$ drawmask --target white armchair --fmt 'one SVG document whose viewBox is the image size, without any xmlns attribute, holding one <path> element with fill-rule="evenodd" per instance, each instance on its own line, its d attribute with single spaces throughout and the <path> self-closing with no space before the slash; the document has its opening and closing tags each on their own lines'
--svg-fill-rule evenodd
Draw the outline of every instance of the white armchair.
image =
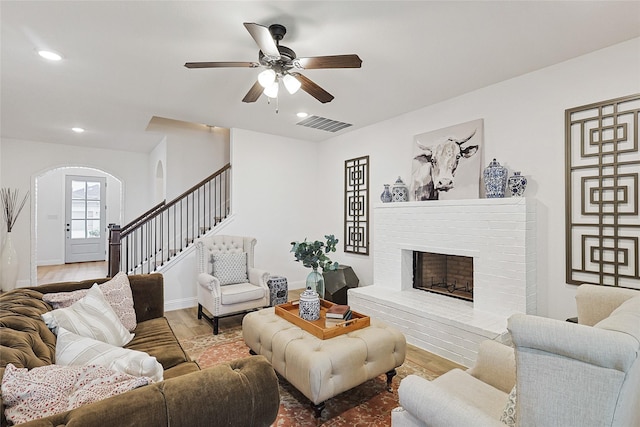
<svg viewBox="0 0 640 427">
<path fill-rule="evenodd" d="M 252 237 L 220 235 L 199 238 L 196 242 L 196 261 L 198 273 L 197 279 L 198 319 L 203 317 L 213 324 L 213 334 L 217 336 L 219 329 L 219 318 L 235 315 L 251 310 L 264 307 L 269 305 L 269 289 L 267 283 L 270 274 L 265 271 L 254 268 L 254 247 L 257 241 Z M 204 312 L 203 308 L 207 310 L 211 317 Z"/>
<path fill-rule="evenodd" d="M 640 426 L 640 292 L 627 289 L 588 285 L 578 287 L 576 298 L 579 324 L 524 314 L 515 314 L 509 318 L 508 323 L 515 349 L 490 341 L 481 344 L 476 365 L 468 371 L 452 370 L 431 382 L 412 374 L 401 382 L 399 389 L 399 401 L 402 406 L 391 413 L 393 427 L 410 426 L 505 426 L 500 420 L 509 400 L 508 395 L 511 385 L 516 384 L 514 411 L 507 424 L 518 426 L 609 427 Z"/>
</svg>

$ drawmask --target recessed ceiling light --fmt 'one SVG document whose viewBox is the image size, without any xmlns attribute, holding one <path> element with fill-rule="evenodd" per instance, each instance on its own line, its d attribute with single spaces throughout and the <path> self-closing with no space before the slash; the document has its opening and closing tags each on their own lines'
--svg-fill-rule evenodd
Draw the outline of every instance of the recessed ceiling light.
<svg viewBox="0 0 640 427">
<path fill-rule="evenodd" d="M 46 59 L 54 61 L 58 61 L 62 59 L 62 56 L 59 54 L 51 51 L 43 50 L 39 50 L 38 53 L 40 56 Z"/>
<path fill-rule="evenodd" d="M 78 133 L 82 133 L 86 130 L 80 127 L 73 127 L 72 130 L 73 132 Z"/>
<path fill-rule="evenodd" d="M 308 116 L 308 113 L 304 112 L 299 112 L 295 115 L 300 118 L 304 118 Z"/>
</svg>

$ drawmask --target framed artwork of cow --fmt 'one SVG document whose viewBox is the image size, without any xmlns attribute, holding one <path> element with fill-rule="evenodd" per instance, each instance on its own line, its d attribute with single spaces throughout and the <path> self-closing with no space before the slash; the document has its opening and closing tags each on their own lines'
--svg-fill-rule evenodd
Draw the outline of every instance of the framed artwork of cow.
<svg viewBox="0 0 640 427">
<path fill-rule="evenodd" d="M 410 196 L 411 200 L 421 201 L 426 200 L 466 199 L 479 198 L 483 136 L 483 118 L 414 136 L 414 143 L 412 165 L 412 175 L 410 187 Z"/>
</svg>

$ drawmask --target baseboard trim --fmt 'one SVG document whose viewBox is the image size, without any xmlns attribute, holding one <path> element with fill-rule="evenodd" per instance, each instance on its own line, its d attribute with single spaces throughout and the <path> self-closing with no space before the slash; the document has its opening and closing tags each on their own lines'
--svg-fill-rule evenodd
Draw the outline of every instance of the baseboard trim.
<svg viewBox="0 0 640 427">
<path fill-rule="evenodd" d="M 165 301 L 164 306 L 164 311 L 173 311 L 188 308 L 197 307 L 197 297 L 192 297 L 188 298 L 177 299 Z"/>
</svg>

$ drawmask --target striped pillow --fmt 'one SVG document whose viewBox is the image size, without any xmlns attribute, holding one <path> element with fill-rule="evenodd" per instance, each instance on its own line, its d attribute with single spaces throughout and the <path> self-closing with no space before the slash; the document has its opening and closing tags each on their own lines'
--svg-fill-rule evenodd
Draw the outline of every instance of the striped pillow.
<svg viewBox="0 0 640 427">
<path fill-rule="evenodd" d="M 94 284 L 88 291 L 87 295 L 69 307 L 51 311 L 41 315 L 47 326 L 57 334 L 57 328 L 62 327 L 79 335 L 122 347 L 133 339 L 133 335 L 124 327 L 111 307 L 104 297 L 98 285 Z"/>
<path fill-rule="evenodd" d="M 163 380 L 163 366 L 153 357 L 141 351 L 122 348 L 89 338 L 80 336 L 69 331 L 59 326 L 56 347 L 56 364 L 69 366 L 86 365 L 98 365 L 116 371 L 139 377 L 147 377 L 157 382 Z"/>
<path fill-rule="evenodd" d="M 122 323 L 130 332 L 134 331 L 137 325 L 136 320 L 136 316 L 130 283 L 127 275 L 123 272 L 119 272 L 110 280 L 98 285 L 104 296 Z M 70 306 L 82 298 L 87 294 L 88 289 L 80 289 L 75 291 L 51 293 L 43 294 L 42 300 L 50 304 L 55 309 L 65 308 Z"/>
</svg>

